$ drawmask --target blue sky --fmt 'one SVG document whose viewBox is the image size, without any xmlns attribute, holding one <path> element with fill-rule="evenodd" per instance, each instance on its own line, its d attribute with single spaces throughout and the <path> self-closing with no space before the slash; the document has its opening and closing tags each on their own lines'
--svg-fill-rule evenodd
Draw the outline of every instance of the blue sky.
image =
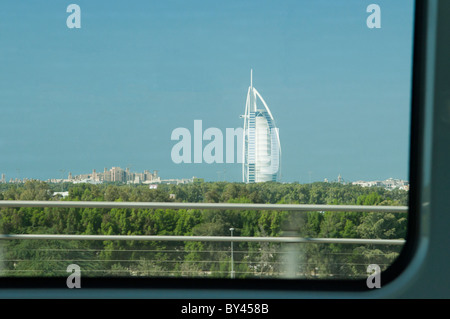
<svg viewBox="0 0 450 319">
<path fill-rule="evenodd" d="M 10 177 L 46 179 L 89 172 L 115 166 L 130 167 L 131 171 L 159 170 L 161 178 L 185 178 L 196 176 L 211 180 L 241 181 L 241 164 L 174 164 L 171 159 L 171 150 L 176 142 L 171 140 L 171 132 L 180 126 L 193 130 L 194 120 L 203 120 L 203 128 L 216 127 L 221 129 L 241 127 L 251 68 L 254 73 L 254 84 L 270 107 L 280 131 L 283 181 L 303 183 L 336 179 L 339 174 L 347 181 L 395 178 L 408 179 L 409 135 L 413 16 L 413 1 L 398 0 L 380 1 L 347 0 L 333 1 L 78 1 L 7 1 L 0 2 L 0 172 Z M 67 5 L 75 3 L 81 7 L 81 29 L 70 29 L 66 27 Z M 373 2 L 381 7 L 381 29 L 368 29 L 366 7 Z"/>
</svg>

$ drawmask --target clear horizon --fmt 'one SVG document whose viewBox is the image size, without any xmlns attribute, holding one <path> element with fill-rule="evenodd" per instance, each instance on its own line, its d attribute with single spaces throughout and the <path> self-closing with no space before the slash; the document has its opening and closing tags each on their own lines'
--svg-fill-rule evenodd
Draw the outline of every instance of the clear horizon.
<svg viewBox="0 0 450 319">
<path fill-rule="evenodd" d="M 19 180 L 39 180 L 45 182 L 51 180 L 63 180 L 68 179 L 69 173 L 72 173 L 73 178 L 80 175 L 86 175 L 91 174 L 93 170 L 89 170 L 91 171 L 82 172 L 74 174 L 72 171 L 63 172 L 65 175 L 56 176 L 43 179 L 23 177 Z M 371 180 L 364 180 L 360 179 L 352 180 L 348 180 L 341 176 L 343 182 L 373 181 L 384 181 L 390 179 L 408 181 L 410 180 L 395 177 L 379 178 Z M 203 178 L 200 176 L 187 176 L 171 177 L 167 177 L 159 175 L 160 171 L 158 170 L 158 175 L 162 180 L 175 179 L 187 179 L 195 177 L 198 178 Z M 339 176 L 335 176 L 337 177 L 324 178 L 324 180 L 318 180 L 304 181 L 303 184 L 318 182 L 324 182 L 326 178 L 327 182 L 334 182 L 338 181 Z M 243 182 L 241 181 L 229 181 L 221 179 L 213 180 L 209 180 L 205 179 L 205 182 Z M 5 176 L 6 183 L 9 183 L 10 179 L 20 179 L 16 176 Z M 145 169 L 141 171 L 129 171 L 132 173 L 143 173 L 144 170 L 148 170 L 151 172 L 155 171 L 151 169 Z M 98 173 L 102 173 L 104 168 L 100 170 L 100 169 L 93 168 Z M 286 181 L 280 181 L 280 183 L 296 183 L 299 181 L 284 182 Z M 113 167 L 118 167 L 126 171 L 126 167 L 114 166 Z M 109 172 L 112 167 L 106 167 Z M 1 173 L 0 171 L 0 181 L 1 179 Z"/>
</svg>

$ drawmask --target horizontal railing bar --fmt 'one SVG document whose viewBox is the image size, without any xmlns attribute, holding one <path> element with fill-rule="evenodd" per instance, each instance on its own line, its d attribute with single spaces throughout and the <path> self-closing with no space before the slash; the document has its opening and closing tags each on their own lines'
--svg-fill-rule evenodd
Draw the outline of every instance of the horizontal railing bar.
<svg viewBox="0 0 450 319">
<path fill-rule="evenodd" d="M 243 203 L 192 203 L 170 202 L 110 202 L 88 201 L 28 201 L 0 200 L 0 207 L 50 207 L 73 208 L 119 208 L 142 209 L 209 209 L 232 210 L 266 210 L 289 211 L 330 211 L 353 212 L 380 212 L 403 213 L 408 212 L 408 206 L 377 206 L 355 205 L 323 205 L 301 204 L 265 204 Z"/>
<path fill-rule="evenodd" d="M 71 235 L 39 234 L 0 234 L 0 240 L 22 240 L 27 239 L 50 240 L 100 240 L 104 241 L 109 240 L 161 241 L 196 241 L 219 242 L 267 242 L 290 243 L 328 243 L 351 244 L 404 245 L 405 240 L 373 239 L 336 238 L 312 238 L 290 237 L 242 237 L 220 236 L 166 236 L 144 235 Z"/>
<path fill-rule="evenodd" d="M 219 263 L 230 262 L 227 260 L 217 260 L 195 261 L 180 261 L 168 260 L 164 261 L 158 260 L 121 260 L 117 261 L 113 260 L 111 262 L 132 263 L 136 263 L 141 261 L 145 261 L 163 264 L 188 263 L 199 263 L 197 264 L 205 263 Z M 261 264 L 267 264 L 271 266 L 283 264 L 286 262 L 282 261 L 273 261 L 266 263 L 259 261 L 247 262 L 249 261 L 234 261 L 235 264 L 246 264 L 251 267 L 256 268 L 256 266 L 261 266 Z M 70 259 L 62 260 L 53 260 L 45 260 L 45 262 L 70 262 L 74 263 L 91 262 L 110 262 L 109 260 L 74 260 Z M 358 266 L 367 266 L 367 263 L 347 263 L 344 262 L 340 263 L 331 263 L 328 265 L 335 265 Z M 7 262 L 29 262 L 35 260 L 0 260 Z M 317 265 L 317 263 L 299 263 L 298 266 L 313 265 Z M 377 263 L 378 266 L 387 266 L 390 264 Z M 148 271 L 146 270 L 139 270 L 142 271 Z M 138 269 L 134 271 L 139 271 Z"/>
</svg>

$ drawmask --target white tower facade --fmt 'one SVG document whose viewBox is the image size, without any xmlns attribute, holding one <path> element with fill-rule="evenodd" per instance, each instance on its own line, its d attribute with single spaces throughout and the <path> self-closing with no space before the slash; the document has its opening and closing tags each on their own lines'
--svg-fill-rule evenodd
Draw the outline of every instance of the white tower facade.
<svg viewBox="0 0 450 319">
<path fill-rule="evenodd" d="M 271 112 L 265 101 L 259 93 L 253 86 L 252 75 L 251 70 L 251 79 L 246 101 L 244 118 L 243 151 L 243 182 L 248 183 L 274 181 L 279 181 L 281 176 L 281 148 L 278 128 L 275 126 L 275 122 Z"/>
</svg>

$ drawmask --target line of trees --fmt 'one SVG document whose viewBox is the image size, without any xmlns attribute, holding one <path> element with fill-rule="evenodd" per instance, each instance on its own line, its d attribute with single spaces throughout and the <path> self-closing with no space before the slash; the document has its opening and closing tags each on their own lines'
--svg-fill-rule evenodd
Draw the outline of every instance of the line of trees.
<svg viewBox="0 0 450 319">
<path fill-rule="evenodd" d="M 231 227 L 235 228 L 233 236 L 280 236 L 293 234 L 304 237 L 405 239 L 407 228 L 407 213 L 313 212 L 201 210 L 193 209 L 149 209 L 45 208 L 0 208 L 0 232 L 6 234 L 65 234 L 229 236 Z M 230 272 L 230 243 L 204 242 L 87 241 L 10 240 L 0 242 L 0 260 L 1 274 L 5 276 L 64 276 L 67 265 L 74 263 L 79 264 L 84 275 L 97 276 L 204 276 L 227 277 Z M 250 184 L 218 182 L 177 185 L 162 185 L 154 190 L 142 185 L 98 184 L 72 184 L 62 185 L 70 192 L 67 198 L 52 195 L 63 188 L 58 184 L 50 184 L 38 181 L 30 181 L 24 184 L 0 184 L 0 200 L 59 200 L 82 201 L 206 202 L 302 204 L 407 205 L 408 193 L 402 190 L 389 191 L 382 188 L 364 188 L 359 186 L 336 183 L 289 184 L 269 183 Z M 378 263 L 384 270 L 397 257 L 401 246 L 322 244 L 296 244 L 297 274 L 304 277 L 340 277 L 365 276 L 368 264 Z M 283 245 L 268 243 L 234 243 L 234 268 L 237 278 L 279 276 L 282 272 L 286 254 Z"/>
</svg>

